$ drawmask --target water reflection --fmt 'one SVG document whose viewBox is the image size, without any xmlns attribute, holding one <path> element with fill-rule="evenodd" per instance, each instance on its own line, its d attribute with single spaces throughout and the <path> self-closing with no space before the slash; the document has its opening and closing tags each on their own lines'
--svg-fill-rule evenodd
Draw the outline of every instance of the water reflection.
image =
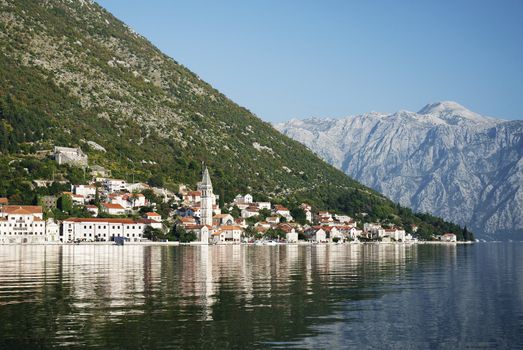
<svg viewBox="0 0 523 350">
<path fill-rule="evenodd" d="M 0 246 L 0 348 L 96 347 L 139 348 L 183 347 L 213 348 L 294 347 L 312 348 L 343 347 L 399 347 L 415 343 L 418 347 L 463 346 L 483 344 L 500 348 L 522 344 L 519 335 L 523 328 L 522 245 L 513 244 L 494 246 L 339 245 L 254 247 L 238 246 L 161 247 L 139 246 Z"/>
</svg>

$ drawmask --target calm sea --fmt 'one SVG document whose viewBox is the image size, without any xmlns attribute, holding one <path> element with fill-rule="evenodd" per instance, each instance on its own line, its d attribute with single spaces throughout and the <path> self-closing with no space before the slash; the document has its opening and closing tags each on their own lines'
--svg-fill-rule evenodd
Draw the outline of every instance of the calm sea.
<svg viewBox="0 0 523 350">
<path fill-rule="evenodd" d="M 152 246 L 0 246 L 0 349 L 94 348 L 111 349 L 216 349 L 239 348 L 382 349 L 523 349 L 523 243 L 490 243 L 469 245 L 410 245 L 252 246 L 192 246 L 176 247 Z"/>
</svg>

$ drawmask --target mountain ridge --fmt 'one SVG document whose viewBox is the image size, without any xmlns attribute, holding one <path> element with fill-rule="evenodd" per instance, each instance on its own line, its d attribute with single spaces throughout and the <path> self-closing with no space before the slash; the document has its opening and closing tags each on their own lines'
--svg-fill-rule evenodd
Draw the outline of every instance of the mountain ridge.
<svg viewBox="0 0 523 350">
<path fill-rule="evenodd" d="M 420 113 L 405 111 L 393 113 L 370 113 L 338 119 L 328 118 L 310 118 L 274 124 L 281 132 L 303 143 L 327 161 L 356 179 L 386 195 L 391 199 L 418 211 L 426 211 L 463 224 L 491 239 L 503 238 L 520 239 L 523 233 L 523 223 L 517 214 L 523 211 L 523 177 L 521 169 L 523 146 L 522 135 L 523 121 L 513 121 L 481 116 L 454 102 L 429 103 L 421 109 Z"/>
</svg>

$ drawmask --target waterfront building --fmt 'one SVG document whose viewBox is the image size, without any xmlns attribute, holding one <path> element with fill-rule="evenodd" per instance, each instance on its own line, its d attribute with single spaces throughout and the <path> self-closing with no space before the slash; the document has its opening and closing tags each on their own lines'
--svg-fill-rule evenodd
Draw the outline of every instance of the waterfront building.
<svg viewBox="0 0 523 350">
<path fill-rule="evenodd" d="M 16 206 L 8 205 L 0 208 L 0 243 L 41 243 L 53 240 L 57 237 L 52 237 L 52 232 L 50 232 L 50 236 L 47 235 L 46 228 L 46 224 L 43 218 L 42 206 Z"/>
<path fill-rule="evenodd" d="M 60 241 L 65 242 L 71 242 L 80 240 L 91 241 L 112 241 L 116 237 L 123 237 L 133 241 L 139 241 L 143 238 L 143 234 L 146 224 L 142 222 L 130 219 L 108 218 L 71 218 L 63 221 L 62 226 L 62 230 L 60 233 Z"/>
</svg>

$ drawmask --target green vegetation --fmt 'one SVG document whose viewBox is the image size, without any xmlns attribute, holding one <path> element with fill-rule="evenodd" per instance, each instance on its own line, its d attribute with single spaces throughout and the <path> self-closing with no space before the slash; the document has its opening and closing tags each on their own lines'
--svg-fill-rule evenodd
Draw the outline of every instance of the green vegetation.
<svg viewBox="0 0 523 350">
<path fill-rule="evenodd" d="M 144 38 L 131 32 L 126 26 L 98 5 L 76 2 L 55 1 L 50 3 L 26 0 L 8 0 L 0 4 L 2 36 L 0 42 L 0 196 L 8 195 L 12 203 L 35 204 L 39 196 L 59 193 L 67 187 L 67 183 L 84 183 L 87 175 L 80 169 L 56 165 L 41 152 L 56 145 L 81 147 L 88 155 L 91 163 L 103 166 L 112 171 L 113 176 L 144 182 L 176 191 L 179 184 L 195 184 L 199 179 L 202 160 L 209 166 L 214 185 L 221 195 L 220 204 L 231 201 L 237 193 L 251 193 L 261 200 L 268 198 L 294 209 L 302 202 L 308 202 L 316 209 L 326 209 L 355 216 L 359 213 L 368 213 L 360 220 L 378 220 L 407 227 L 418 225 L 423 238 L 449 231 L 464 236 L 460 227 L 426 215 L 415 214 L 398 206 L 378 193 L 363 186 L 318 158 L 304 146 L 282 135 L 273 128 L 201 80 L 192 72 L 163 54 Z M 56 180 L 50 187 L 34 187 L 34 179 Z M 102 152 L 89 147 L 86 141 L 93 141 L 103 146 L 107 152 Z M 158 210 L 164 217 L 169 208 L 167 203 Z M 239 216 L 239 210 L 235 207 L 231 213 L 235 218 Z"/>
</svg>

